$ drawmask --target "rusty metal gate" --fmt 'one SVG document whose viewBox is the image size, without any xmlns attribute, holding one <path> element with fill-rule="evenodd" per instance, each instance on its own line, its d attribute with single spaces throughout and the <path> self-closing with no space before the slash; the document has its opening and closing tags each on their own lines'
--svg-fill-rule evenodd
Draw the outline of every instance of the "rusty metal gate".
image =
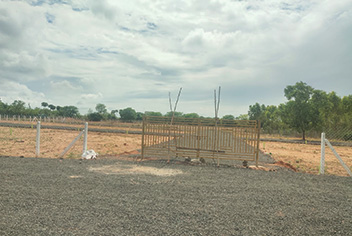
<svg viewBox="0 0 352 236">
<path fill-rule="evenodd" d="M 145 116 L 143 120 L 142 145 L 142 158 L 147 157 L 159 157 L 163 158 L 178 157 L 205 158 L 215 158 L 218 160 L 224 159 L 231 160 L 240 160 L 255 161 L 258 166 L 258 156 L 260 132 L 260 126 L 259 121 L 249 120 L 219 120 L 203 118 L 192 119 L 188 118 L 153 117 L 149 116 Z"/>
</svg>

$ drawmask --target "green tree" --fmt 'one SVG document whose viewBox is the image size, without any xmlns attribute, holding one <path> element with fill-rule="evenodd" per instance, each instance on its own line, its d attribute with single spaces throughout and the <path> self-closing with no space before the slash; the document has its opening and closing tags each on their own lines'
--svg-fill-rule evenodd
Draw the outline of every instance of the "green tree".
<svg viewBox="0 0 352 236">
<path fill-rule="evenodd" d="M 140 121 L 144 119 L 143 118 L 144 114 L 141 112 L 137 112 L 136 115 L 136 120 Z"/>
<path fill-rule="evenodd" d="M 49 104 L 47 102 L 43 102 L 42 101 L 41 106 L 45 108 L 48 107 Z"/>
<path fill-rule="evenodd" d="M 2 102 L 1 98 L 0 100 L 0 114 L 8 114 L 8 109 L 9 105 L 6 103 Z"/>
<path fill-rule="evenodd" d="M 240 114 L 239 116 L 234 119 L 238 120 L 249 120 L 249 115 L 247 114 Z"/>
<path fill-rule="evenodd" d="M 313 110 L 312 104 L 310 100 L 314 90 L 312 87 L 301 81 L 296 83 L 295 85 L 291 85 L 287 86 L 284 90 L 285 97 L 289 100 L 282 109 L 282 115 L 283 121 L 291 127 L 302 133 L 302 139 L 305 140 L 306 138 L 306 132 L 315 127 L 317 118 Z"/>
<path fill-rule="evenodd" d="M 200 116 L 196 113 L 186 113 L 188 114 L 184 114 L 183 117 L 186 118 L 200 118 Z"/>
<path fill-rule="evenodd" d="M 103 115 L 101 113 L 97 112 L 92 112 L 94 113 L 89 113 L 87 116 L 88 120 L 91 121 L 99 121 L 103 120 Z"/>
<path fill-rule="evenodd" d="M 131 121 L 136 120 L 137 116 L 137 114 L 135 110 L 133 108 L 129 107 L 128 108 L 122 109 L 118 112 L 120 113 L 121 120 L 126 121 Z"/>
<path fill-rule="evenodd" d="M 146 111 L 145 114 L 147 116 L 158 116 L 158 117 L 162 116 L 162 113 L 158 112 L 150 111 Z"/>
<path fill-rule="evenodd" d="M 182 117 L 183 115 L 183 113 L 181 112 L 174 112 L 174 118 L 175 117 Z M 169 111 L 171 112 L 168 112 L 164 115 L 167 117 L 172 117 L 173 113 L 173 112 Z"/>
<path fill-rule="evenodd" d="M 74 106 L 63 106 L 65 107 L 61 107 L 59 111 L 59 115 L 67 117 L 78 117 L 80 116 L 78 108 Z"/>
<path fill-rule="evenodd" d="M 105 105 L 100 103 L 96 105 L 95 109 L 98 113 L 103 114 L 107 114 L 107 110 Z"/>
<path fill-rule="evenodd" d="M 116 109 L 112 110 L 111 111 L 108 115 L 107 113 L 107 119 L 110 120 L 116 120 L 117 118 L 116 112 L 117 114 L 118 112 L 118 110 Z"/>
<path fill-rule="evenodd" d="M 47 106 L 51 109 L 50 110 L 54 111 L 56 108 L 57 107 L 52 104 L 51 104 Z"/>
<path fill-rule="evenodd" d="M 16 100 L 9 106 L 9 110 L 12 116 L 13 115 L 22 115 L 26 113 L 26 111 L 25 102 L 24 102 L 20 100 Z"/>
<path fill-rule="evenodd" d="M 233 120 L 236 118 L 232 115 L 224 115 L 222 118 L 222 119 L 227 120 Z"/>
<path fill-rule="evenodd" d="M 250 120 L 263 120 L 263 115 L 265 111 L 266 107 L 264 104 L 260 105 L 261 104 L 257 103 L 253 105 L 250 105 L 249 108 L 248 115 Z M 263 124 L 263 121 L 262 122 Z"/>
</svg>

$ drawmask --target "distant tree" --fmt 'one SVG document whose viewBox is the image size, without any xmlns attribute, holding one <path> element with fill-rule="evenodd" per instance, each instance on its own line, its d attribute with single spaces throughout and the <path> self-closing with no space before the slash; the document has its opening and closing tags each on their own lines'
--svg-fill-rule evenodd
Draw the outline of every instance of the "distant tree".
<svg viewBox="0 0 352 236">
<path fill-rule="evenodd" d="M 136 120 L 140 121 L 144 119 L 143 118 L 144 114 L 141 112 L 137 112 L 136 115 Z"/>
<path fill-rule="evenodd" d="M 107 112 L 106 106 L 103 104 L 100 103 L 96 105 L 95 109 L 98 113 L 102 114 L 106 114 Z"/>
<path fill-rule="evenodd" d="M 0 101 L 0 114 L 7 114 L 8 113 L 8 109 L 9 105 L 6 103 L 2 102 L 1 98 Z"/>
<path fill-rule="evenodd" d="M 80 116 L 78 108 L 74 106 L 66 106 L 62 107 L 59 111 L 59 115 L 67 117 L 78 117 Z"/>
<path fill-rule="evenodd" d="M 183 113 L 181 112 L 175 112 L 174 115 L 174 117 L 182 117 L 183 115 Z M 173 112 L 169 111 L 171 112 L 168 112 L 164 115 L 167 117 L 172 117 Z"/>
<path fill-rule="evenodd" d="M 94 113 L 89 113 L 87 116 L 88 120 L 91 121 L 99 121 L 103 120 L 103 115 L 101 113 L 97 112 L 92 112 Z"/>
<path fill-rule="evenodd" d="M 137 114 L 135 110 L 130 107 L 127 108 L 123 109 L 122 109 L 119 111 L 121 119 L 121 120 L 126 121 L 131 121 L 136 120 L 137 116 Z"/>
<path fill-rule="evenodd" d="M 265 111 L 266 107 L 264 104 L 260 105 L 261 104 L 257 103 L 253 105 L 251 105 L 249 106 L 248 117 L 249 115 L 249 120 L 263 120 L 263 115 Z"/>
<path fill-rule="evenodd" d="M 49 110 L 53 110 L 52 111 L 56 109 L 56 108 L 57 107 L 52 104 L 51 104 L 47 106 L 51 109 Z"/>
<path fill-rule="evenodd" d="M 249 115 L 247 114 L 240 114 L 239 116 L 234 119 L 238 120 L 249 120 Z"/>
<path fill-rule="evenodd" d="M 24 102 L 20 100 L 16 100 L 11 104 L 10 104 L 9 108 L 11 115 L 18 115 L 25 114 L 26 112 L 25 102 Z"/>
<path fill-rule="evenodd" d="M 115 110 L 111 110 L 111 114 L 117 115 L 116 114 L 120 111 L 117 109 L 113 109 Z"/>
<path fill-rule="evenodd" d="M 158 112 L 150 111 L 146 111 L 145 114 L 147 116 L 163 116 L 162 113 Z"/>
<path fill-rule="evenodd" d="M 43 102 L 42 101 L 41 106 L 45 108 L 48 107 L 49 104 L 47 102 Z"/>
<path fill-rule="evenodd" d="M 233 120 L 236 118 L 232 115 L 225 115 L 221 118 L 223 119 L 228 120 Z"/>
<path fill-rule="evenodd" d="M 116 120 L 117 119 L 117 115 L 115 115 L 119 112 L 118 111 L 117 109 L 113 110 L 110 110 L 112 111 L 108 114 L 107 115 L 107 119 L 110 120 Z"/>
<path fill-rule="evenodd" d="M 200 116 L 196 113 L 187 113 L 189 114 L 184 114 L 183 117 L 186 118 L 200 118 Z"/>
</svg>

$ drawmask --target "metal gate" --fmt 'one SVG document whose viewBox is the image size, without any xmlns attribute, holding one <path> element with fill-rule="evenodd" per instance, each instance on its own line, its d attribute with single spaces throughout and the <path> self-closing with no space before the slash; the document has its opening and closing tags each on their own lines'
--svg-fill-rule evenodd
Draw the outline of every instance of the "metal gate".
<svg viewBox="0 0 352 236">
<path fill-rule="evenodd" d="M 142 145 L 142 158 L 147 157 L 160 157 L 164 158 L 177 157 L 206 158 L 234 160 L 240 160 L 255 161 L 258 165 L 258 156 L 260 132 L 260 125 L 259 121 L 249 120 L 219 120 L 203 118 L 196 119 L 182 118 L 158 117 L 145 116 L 143 120 Z"/>
</svg>

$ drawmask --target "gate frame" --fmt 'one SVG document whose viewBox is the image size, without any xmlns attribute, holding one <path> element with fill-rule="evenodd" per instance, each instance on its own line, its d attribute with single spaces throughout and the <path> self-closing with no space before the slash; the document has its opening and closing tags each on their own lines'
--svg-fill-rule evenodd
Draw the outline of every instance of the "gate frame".
<svg viewBox="0 0 352 236">
<path fill-rule="evenodd" d="M 193 153 L 191 156 L 207 158 L 218 159 L 218 165 L 220 159 L 251 161 L 255 161 L 255 165 L 258 167 L 260 134 L 260 120 L 229 120 L 209 118 L 199 118 L 167 117 L 143 116 L 142 137 L 142 152 L 141 158 L 143 159 L 146 154 L 146 148 L 153 146 L 160 146 L 160 148 L 156 147 L 157 153 L 161 155 L 160 153 L 168 151 L 162 155 L 167 156 L 170 161 L 170 153 L 174 152 L 176 158 L 180 152 L 176 149 L 188 149 L 189 153 Z M 207 141 L 202 141 L 204 142 L 213 141 L 209 145 L 217 145 L 221 142 L 217 138 L 221 132 L 222 136 L 225 129 L 232 131 L 236 128 L 239 129 L 243 133 L 250 134 L 250 137 L 246 136 L 246 140 L 244 140 L 243 136 L 228 135 L 235 142 L 243 142 L 247 143 L 243 146 L 253 148 L 253 152 L 233 153 L 233 157 L 227 156 L 225 158 L 221 156 L 222 151 L 220 146 L 214 146 L 214 150 L 210 148 L 205 150 L 198 148 L 177 147 L 177 142 L 187 137 L 194 140 L 194 138 L 206 137 Z M 149 146 L 146 138 L 151 138 L 158 141 L 154 144 Z M 203 131 L 204 127 L 213 129 L 214 136 L 209 136 L 209 130 Z M 212 157 L 208 156 L 202 156 L 201 151 L 203 151 L 212 153 Z M 155 127 L 150 131 L 147 126 L 155 123 Z M 190 135 L 187 136 L 185 131 L 186 127 L 191 130 Z M 201 128 L 206 136 L 199 135 Z M 253 154 L 253 159 L 248 160 L 249 154 Z M 245 154 L 248 158 L 241 158 L 240 154 Z M 180 127 L 185 129 L 182 131 L 177 131 Z M 250 129 L 256 132 L 249 132 L 245 129 Z M 176 150 L 171 152 L 171 145 Z M 253 145 L 248 144 L 248 141 L 253 143 Z M 153 156 L 153 153 L 148 155 Z M 155 156 L 159 156 L 156 153 Z"/>
</svg>

